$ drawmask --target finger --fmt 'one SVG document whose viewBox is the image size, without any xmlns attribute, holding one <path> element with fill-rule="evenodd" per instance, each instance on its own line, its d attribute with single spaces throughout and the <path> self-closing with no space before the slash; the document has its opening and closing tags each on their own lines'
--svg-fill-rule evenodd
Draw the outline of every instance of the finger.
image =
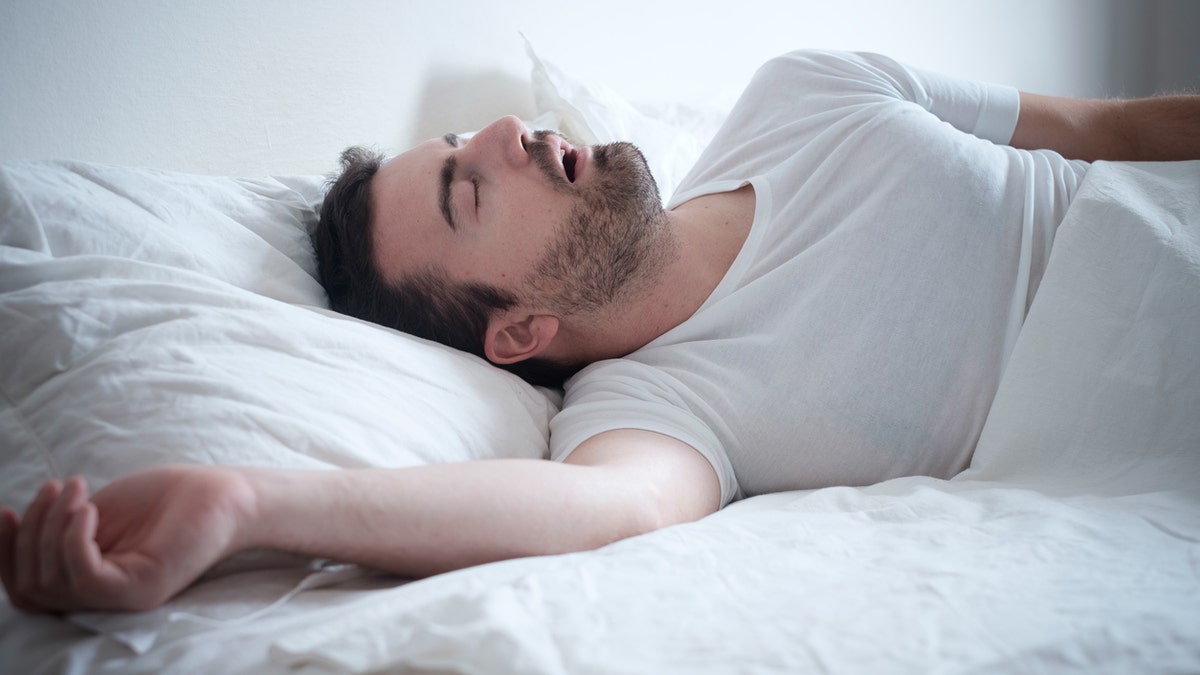
<svg viewBox="0 0 1200 675">
<path fill-rule="evenodd" d="M 57 591 L 63 584 L 62 545 L 64 532 L 73 510 L 80 506 L 81 489 L 80 480 L 76 477 L 68 480 L 63 486 L 59 494 L 45 514 L 39 540 L 38 569 L 38 586 L 52 592 Z"/>
<path fill-rule="evenodd" d="M 93 503 L 86 501 L 78 511 L 74 513 L 65 538 L 64 553 L 64 565 L 72 588 L 81 591 L 89 586 L 91 581 L 99 578 L 102 572 L 103 562 L 99 548 L 95 541 L 95 536 L 98 525 L 98 510 Z"/>
<path fill-rule="evenodd" d="M 0 509 L 0 579 L 4 580 L 6 587 L 13 576 L 16 541 L 16 534 L 20 525 L 20 518 L 12 508 L 6 506 Z"/>
<path fill-rule="evenodd" d="M 39 543 L 41 530 L 47 512 L 61 491 L 61 484 L 52 480 L 44 483 L 34 500 L 27 509 L 22 519 L 21 527 L 17 531 L 14 581 L 18 592 L 23 598 L 36 603 L 38 568 Z"/>
<path fill-rule="evenodd" d="M 145 590 L 131 585 L 132 581 L 127 572 L 118 565 L 106 560 L 96 539 L 99 526 L 99 510 L 93 502 L 86 502 L 74 515 L 67 534 L 64 560 L 72 588 L 71 607 L 99 610 L 121 610 L 134 609 L 131 600 L 136 592 Z"/>
<path fill-rule="evenodd" d="M 32 609 L 23 600 L 16 590 L 15 579 L 15 564 L 17 531 L 20 526 L 20 519 L 14 510 L 8 507 L 3 507 L 0 511 L 0 579 L 8 596 L 10 604 L 17 609 Z"/>
</svg>

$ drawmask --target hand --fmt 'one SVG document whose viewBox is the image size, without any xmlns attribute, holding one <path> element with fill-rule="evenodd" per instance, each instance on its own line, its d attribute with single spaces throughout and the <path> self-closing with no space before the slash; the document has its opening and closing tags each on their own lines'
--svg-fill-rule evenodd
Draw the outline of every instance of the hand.
<svg viewBox="0 0 1200 675">
<path fill-rule="evenodd" d="M 9 507 L 0 510 L 0 578 L 14 607 L 23 611 L 144 610 L 158 606 L 192 582 L 216 562 L 240 549 L 239 534 L 250 519 L 254 503 L 253 493 L 237 471 L 217 467 L 189 466 L 150 469 L 115 481 L 88 499 L 88 489 L 83 479 L 75 476 L 64 483 L 47 481 L 21 518 Z"/>
</svg>

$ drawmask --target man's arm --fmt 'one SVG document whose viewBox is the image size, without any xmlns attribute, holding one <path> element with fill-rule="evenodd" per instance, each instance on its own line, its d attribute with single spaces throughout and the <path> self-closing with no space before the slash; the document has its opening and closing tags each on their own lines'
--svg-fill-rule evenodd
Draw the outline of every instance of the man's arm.
<svg viewBox="0 0 1200 675">
<path fill-rule="evenodd" d="M 152 469 L 116 481 L 89 498 L 81 479 L 47 483 L 21 519 L 7 507 L 0 515 L 0 575 L 14 607 L 30 611 L 149 609 L 167 600 L 224 557 L 250 548 L 270 548 L 358 563 L 404 575 L 421 576 L 506 558 L 591 549 L 619 539 L 708 515 L 719 507 L 719 480 L 706 459 L 687 444 L 648 431 L 622 430 L 601 434 L 583 444 L 562 464 L 539 460 L 497 460 L 434 465 L 402 469 L 315 471 L 193 466 Z"/>
<path fill-rule="evenodd" d="M 541 460 L 502 460 L 430 465 L 402 471 L 274 472 L 254 477 L 262 500 L 252 545 L 351 561 L 406 575 L 423 576 L 502 559 L 593 549 L 620 539 L 699 518 L 718 509 L 719 489 L 715 472 L 703 456 L 686 444 L 649 431 L 621 430 L 599 435 L 582 444 L 563 464 Z M 340 510 L 356 525 L 347 529 L 342 518 L 327 517 Z"/>
<path fill-rule="evenodd" d="M 1086 160 L 1147 161 L 1164 161 L 1200 159 L 1200 96 L 1171 96 L 1126 100 L 1098 100 L 1055 97 L 1021 92 L 1020 111 L 1011 146 L 1028 149 L 1052 149 L 1069 158 Z"/>
</svg>

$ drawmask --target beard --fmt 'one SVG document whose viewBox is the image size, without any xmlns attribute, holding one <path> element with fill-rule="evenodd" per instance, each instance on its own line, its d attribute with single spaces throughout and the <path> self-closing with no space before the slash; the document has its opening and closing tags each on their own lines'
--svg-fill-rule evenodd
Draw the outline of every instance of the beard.
<svg viewBox="0 0 1200 675">
<path fill-rule="evenodd" d="M 551 308 L 561 316 L 593 313 L 649 291 L 677 250 L 677 242 L 667 223 L 667 217 L 655 182 L 642 153 L 630 142 L 593 146 L 592 162 L 593 178 L 586 187 L 563 181 L 556 182 L 558 189 L 577 194 L 578 201 L 526 281 L 530 299 Z M 561 179 L 556 167 L 547 174 Z"/>
</svg>

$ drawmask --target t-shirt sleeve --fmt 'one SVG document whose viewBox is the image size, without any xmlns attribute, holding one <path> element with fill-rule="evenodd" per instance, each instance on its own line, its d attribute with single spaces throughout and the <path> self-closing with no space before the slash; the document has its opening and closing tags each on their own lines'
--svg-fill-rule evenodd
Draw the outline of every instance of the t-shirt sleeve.
<svg viewBox="0 0 1200 675">
<path fill-rule="evenodd" d="M 1008 144 L 1015 130 L 1019 111 L 1019 91 L 1009 86 L 961 79 L 911 67 L 905 67 L 912 78 L 916 97 L 914 101 L 941 119 L 960 130 L 1001 145 Z"/>
<path fill-rule="evenodd" d="M 777 59 L 778 66 L 808 70 L 809 84 L 845 95 L 872 93 L 915 103 L 959 130 L 1002 145 L 1009 143 L 1016 126 L 1019 109 L 1019 92 L 1015 87 L 960 78 L 906 65 L 880 54 L 808 50 L 801 50 Z"/>
<path fill-rule="evenodd" d="M 742 496 L 731 464 L 718 438 L 673 392 L 667 377 L 648 366 L 626 360 L 616 360 L 593 364 L 579 373 L 569 382 L 563 408 L 551 421 L 550 454 L 553 461 L 563 461 L 579 446 L 592 437 L 604 432 L 621 429 L 636 429 L 656 432 L 686 443 L 702 454 L 712 465 L 721 484 L 721 507 Z"/>
</svg>

